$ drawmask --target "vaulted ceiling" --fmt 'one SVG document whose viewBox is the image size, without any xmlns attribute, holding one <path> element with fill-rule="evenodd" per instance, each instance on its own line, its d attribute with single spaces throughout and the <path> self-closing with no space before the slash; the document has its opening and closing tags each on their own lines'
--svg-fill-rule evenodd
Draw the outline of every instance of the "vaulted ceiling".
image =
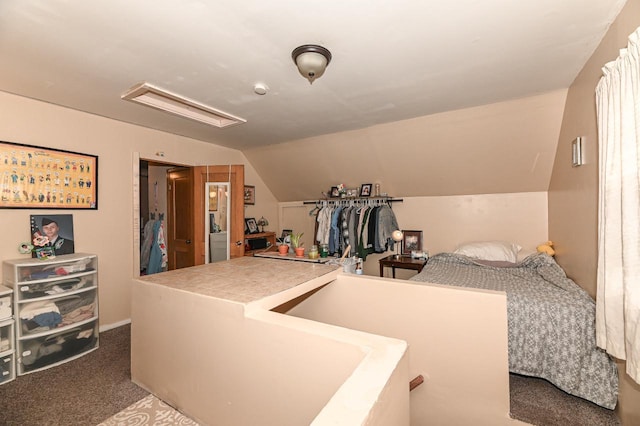
<svg viewBox="0 0 640 426">
<path fill-rule="evenodd" d="M 69 0 L 5 0 L 0 3 L 0 90 L 7 92 L 243 151 L 262 179 L 279 201 L 317 198 L 333 184 L 342 183 L 350 187 L 379 182 L 392 195 L 447 195 L 548 190 L 567 90 L 624 5 L 625 0 L 541 0 L 537 1 L 461 0 L 456 2 L 403 0 L 336 1 L 188 0 L 91 1 Z M 126 90 L 143 81 L 242 118 L 247 123 L 220 129 L 120 99 Z M 324 45 L 334 56 L 325 74 L 312 85 L 299 74 L 290 56 L 295 47 L 308 43 Z M 269 86 L 265 96 L 253 93 L 256 82 Z"/>
<path fill-rule="evenodd" d="M 449 2 L 438 0 L 299 1 L 229 0 L 126 0 L 92 1 L 70 0 L 3 0 L 0 4 L 0 90 L 237 149 L 245 149 L 357 129 L 474 106 L 530 96 L 568 87 L 624 4 L 624 0 L 540 0 L 536 1 L 468 0 Z M 244 125 L 220 129 L 121 100 L 121 95 L 131 86 L 145 81 L 248 120 Z M 325 75 L 311 85 L 298 73 L 290 56 L 294 47 L 309 43 L 322 44 L 334 54 Z M 265 96 L 256 95 L 252 88 L 258 81 L 270 87 Z"/>
</svg>

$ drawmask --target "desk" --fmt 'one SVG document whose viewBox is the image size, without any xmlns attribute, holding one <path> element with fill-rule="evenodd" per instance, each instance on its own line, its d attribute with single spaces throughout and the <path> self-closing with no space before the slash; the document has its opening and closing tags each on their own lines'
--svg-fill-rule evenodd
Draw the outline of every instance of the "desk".
<svg viewBox="0 0 640 426">
<path fill-rule="evenodd" d="M 396 259 L 395 255 L 390 255 L 379 260 L 380 272 L 380 277 L 383 277 L 384 267 L 392 267 L 392 277 L 395 278 L 395 269 L 398 268 L 402 269 L 415 270 L 419 272 L 422 270 L 427 261 L 426 259 L 414 259 L 409 256 L 411 255 L 404 256 L 404 255 Z"/>
<path fill-rule="evenodd" d="M 256 252 L 261 252 L 271 250 L 276 247 L 276 241 L 275 232 L 261 232 L 263 233 L 247 234 L 244 235 L 245 241 L 245 246 L 248 245 L 249 240 L 262 238 L 266 239 L 267 243 L 267 247 L 260 249 L 256 250 L 252 250 L 245 248 L 245 256 L 252 256 Z"/>
</svg>

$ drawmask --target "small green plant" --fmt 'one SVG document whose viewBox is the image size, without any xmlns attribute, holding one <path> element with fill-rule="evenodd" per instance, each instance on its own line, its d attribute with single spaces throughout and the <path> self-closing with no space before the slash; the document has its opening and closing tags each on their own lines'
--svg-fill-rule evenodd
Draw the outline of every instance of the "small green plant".
<svg viewBox="0 0 640 426">
<path fill-rule="evenodd" d="M 298 233 L 300 234 L 292 233 L 291 232 L 290 237 L 291 243 L 294 249 L 299 247 L 303 247 L 304 243 L 304 242 L 301 241 L 301 237 L 305 234 L 303 233 Z"/>
</svg>

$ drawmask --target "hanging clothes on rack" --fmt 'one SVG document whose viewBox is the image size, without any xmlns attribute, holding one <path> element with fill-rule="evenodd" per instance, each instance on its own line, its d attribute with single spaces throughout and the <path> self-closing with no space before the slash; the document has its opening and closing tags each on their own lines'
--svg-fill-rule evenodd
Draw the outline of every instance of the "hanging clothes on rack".
<svg viewBox="0 0 640 426">
<path fill-rule="evenodd" d="M 390 206 L 386 205 L 382 205 L 378 213 L 378 223 L 379 225 L 377 233 L 377 240 L 380 244 L 379 248 L 381 253 L 387 250 L 387 249 L 394 250 L 394 244 L 395 242 L 392 237 L 392 233 L 399 228 L 395 215 Z"/>
<path fill-rule="evenodd" d="M 141 246 L 140 261 L 140 268 L 141 272 L 146 272 L 146 274 L 152 274 L 165 271 L 168 263 L 168 257 L 166 244 L 164 236 L 164 213 L 158 213 L 158 182 L 154 182 L 153 196 L 154 212 L 150 214 L 150 220 L 145 224 Z M 158 214 L 158 218 L 156 221 L 156 214 Z"/>
<path fill-rule="evenodd" d="M 167 262 L 168 258 L 164 236 L 163 214 L 160 215 L 160 220 L 155 221 L 153 228 L 153 239 L 150 252 L 149 261 L 147 268 L 147 274 L 152 274 L 165 271 L 167 266 Z"/>
<path fill-rule="evenodd" d="M 331 214 L 330 232 L 329 239 L 329 253 L 333 253 L 340 252 L 340 246 L 341 248 L 340 240 L 341 234 L 340 230 L 341 222 L 340 217 L 341 219 L 342 206 L 338 205 L 338 206 L 334 208 Z"/>
<path fill-rule="evenodd" d="M 318 210 L 316 221 L 318 225 L 318 230 L 316 236 L 316 241 L 320 244 L 329 244 L 329 238 L 331 223 L 331 216 L 333 208 L 325 202 L 322 208 Z"/>
<path fill-rule="evenodd" d="M 316 202 L 317 211 L 316 216 L 316 241 L 320 244 L 327 244 L 330 254 L 342 255 L 348 246 L 352 247 L 353 253 L 364 259 L 371 253 L 382 253 L 393 248 L 394 241 L 391 237 L 392 232 L 399 229 L 394 213 L 389 204 L 391 200 L 385 199 L 354 199 L 350 200 L 323 200 L 320 208 Z"/>
<path fill-rule="evenodd" d="M 143 232 L 143 239 L 141 244 L 140 261 L 140 270 L 145 271 L 148 267 L 151 249 L 153 241 L 153 229 L 156 222 L 155 216 L 152 212 L 150 215 L 150 220 L 145 224 Z"/>
</svg>

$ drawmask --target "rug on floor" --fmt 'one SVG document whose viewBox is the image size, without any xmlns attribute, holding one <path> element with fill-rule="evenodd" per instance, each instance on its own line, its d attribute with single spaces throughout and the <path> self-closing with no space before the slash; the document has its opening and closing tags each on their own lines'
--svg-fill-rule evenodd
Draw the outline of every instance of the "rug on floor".
<svg viewBox="0 0 640 426">
<path fill-rule="evenodd" d="M 149 425 L 160 426 L 199 426 L 197 423 L 154 396 L 150 395 L 135 403 L 101 423 L 97 426 L 145 426 Z"/>
</svg>

